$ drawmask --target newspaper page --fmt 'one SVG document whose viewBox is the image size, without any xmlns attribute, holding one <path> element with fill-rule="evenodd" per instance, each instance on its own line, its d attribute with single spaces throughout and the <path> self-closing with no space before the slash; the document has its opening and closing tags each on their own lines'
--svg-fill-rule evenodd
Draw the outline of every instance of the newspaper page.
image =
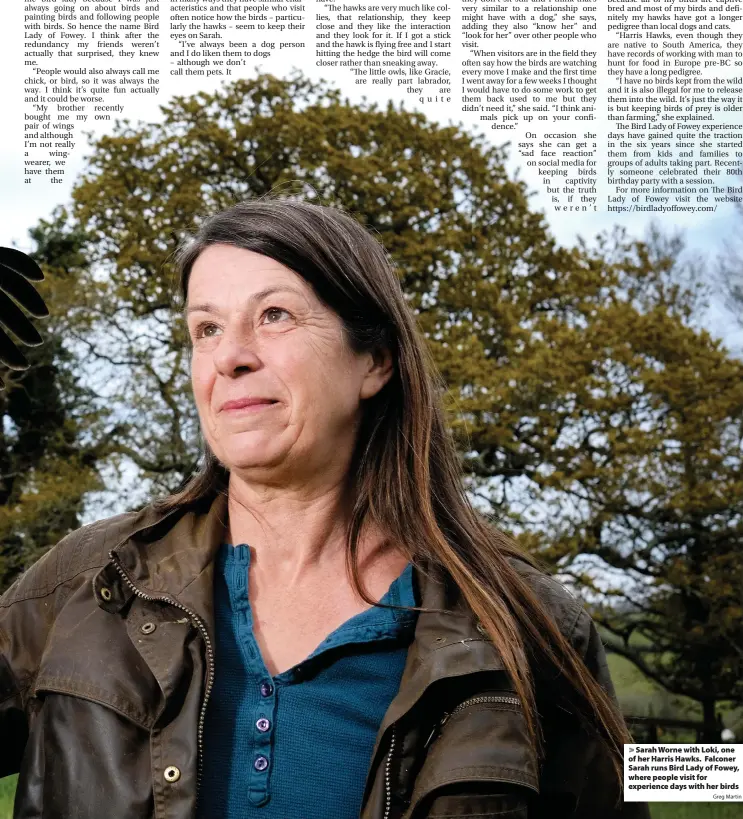
<svg viewBox="0 0 743 819">
<path fill-rule="evenodd" d="M 619 220 L 633 228 L 653 217 L 703 230 L 723 224 L 742 192 L 737 170 L 743 155 L 742 124 L 743 28 L 738 4 L 680 2 L 606 3 L 537 0 L 450 5 L 446 0 L 401 3 L 333 2 L 220 2 L 180 0 L 42 3 L 21 1 L 3 8 L 5 27 L 17 33 L 5 53 L 4 206 L 22 222 L 21 213 L 58 200 L 81 166 L 85 130 L 104 131 L 115 119 L 157 117 L 160 102 L 263 70 L 281 76 L 295 66 L 309 77 L 329 79 L 350 98 L 400 102 L 434 120 L 477 128 L 493 143 L 511 143 L 511 163 L 536 193 L 558 232 L 579 222 L 588 229 Z M 13 236 L 24 227 L 11 219 Z"/>
<path fill-rule="evenodd" d="M 651 221 L 685 231 L 689 248 L 712 256 L 741 226 L 736 204 L 743 200 L 743 5 L 693 0 L 462 0 L 259 0 L 13 0 L 0 9 L 6 43 L 3 54 L 0 244 L 32 250 L 27 230 L 67 200 L 77 177 L 86 170 L 87 134 L 109 134 L 117 121 L 152 122 L 163 116 L 160 107 L 176 97 L 190 97 L 260 73 L 286 78 L 293 70 L 336 87 L 350 101 L 402 105 L 432 121 L 478 132 L 491 145 L 508 145 L 508 171 L 528 183 L 533 206 L 544 213 L 557 240 L 568 244 L 618 224 L 639 237 Z M 722 337 L 728 331 L 714 314 L 709 325 Z"/>
</svg>

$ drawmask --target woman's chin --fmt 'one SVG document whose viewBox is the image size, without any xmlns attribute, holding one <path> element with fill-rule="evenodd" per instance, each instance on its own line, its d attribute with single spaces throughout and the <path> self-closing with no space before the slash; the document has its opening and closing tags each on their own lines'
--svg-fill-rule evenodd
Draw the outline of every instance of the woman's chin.
<svg viewBox="0 0 743 819">
<path fill-rule="evenodd" d="M 229 455 L 226 459 L 222 459 L 222 462 L 226 464 L 231 471 L 252 470 L 263 468 L 272 468 L 280 464 L 283 459 L 276 451 L 268 446 L 260 446 L 252 445 L 249 447 L 244 447 L 236 446 L 230 450 Z"/>
</svg>

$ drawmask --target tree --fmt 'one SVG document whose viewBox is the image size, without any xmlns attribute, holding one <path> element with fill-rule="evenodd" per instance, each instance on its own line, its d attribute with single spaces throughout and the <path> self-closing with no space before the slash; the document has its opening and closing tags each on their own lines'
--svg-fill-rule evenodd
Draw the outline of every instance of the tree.
<svg viewBox="0 0 743 819">
<path fill-rule="evenodd" d="M 533 499 L 538 516 L 522 530 L 531 547 L 591 593 L 596 618 L 617 637 L 610 645 L 669 691 L 696 699 L 703 707 L 706 739 L 716 741 L 715 704 L 721 700 L 743 701 L 743 568 L 738 557 L 743 540 L 743 366 L 706 332 L 690 326 L 705 298 L 698 273 L 680 270 L 683 246 L 680 236 L 668 239 L 654 228 L 645 242 L 628 241 L 620 230 L 586 254 L 586 265 L 607 287 L 593 303 L 588 297 L 566 323 L 547 311 L 535 317 L 522 344 L 533 346 L 527 355 L 506 355 L 497 367 L 497 384 L 519 385 L 501 389 L 494 403 L 478 395 L 478 386 L 493 380 L 493 368 L 473 337 L 466 363 L 472 396 L 461 401 L 461 410 L 470 413 L 467 467 L 480 487 L 495 478 L 503 491 L 516 479 L 529 481 L 521 495 Z M 632 613 L 616 605 L 612 601 L 629 602 Z"/>
<path fill-rule="evenodd" d="M 711 495 L 711 485 L 726 468 L 735 446 L 737 366 L 704 334 L 689 326 L 702 294 L 692 280 L 687 287 L 678 283 L 680 242 L 654 235 L 647 242 L 630 240 L 620 231 L 599 238 L 595 247 L 560 248 L 550 234 L 543 215 L 531 209 L 524 184 L 504 171 L 505 152 L 454 126 L 443 127 L 396 106 L 351 105 L 334 90 L 296 74 L 286 81 L 266 74 L 233 82 L 212 93 L 176 98 L 163 107 L 163 121 L 150 124 L 117 123 L 112 134 L 93 141 L 89 167 L 73 191 L 67 229 L 85 235 L 84 264 L 79 265 L 79 309 L 70 316 L 70 331 L 90 359 L 106 364 L 98 396 L 118 413 L 110 422 L 109 451 L 137 466 L 147 496 L 176 487 L 194 467 L 199 429 L 184 358 L 185 327 L 172 308 L 168 259 L 185 233 L 205 215 L 238 201 L 279 189 L 310 200 L 342 206 L 375 231 L 396 262 L 402 285 L 449 387 L 445 398 L 473 493 L 486 499 L 501 525 L 516 532 L 526 546 L 594 589 L 598 582 L 579 566 L 588 554 L 596 564 L 621 571 L 626 586 L 612 584 L 608 597 L 623 595 L 648 608 L 657 630 L 674 606 L 703 598 L 708 619 L 686 607 L 692 630 L 671 629 L 655 645 L 662 653 L 668 645 L 689 671 L 691 697 L 707 696 L 700 686 L 715 675 L 715 698 L 737 696 L 742 661 L 726 640 L 737 635 L 728 588 L 699 580 L 713 569 L 708 545 L 724 518 L 732 526 L 740 487 L 730 480 L 726 505 Z M 677 544 L 667 572 L 655 557 L 661 544 L 648 545 L 679 517 L 709 534 L 696 551 Z M 700 655 L 695 626 L 714 642 L 727 664 L 725 672 Z M 684 482 L 677 450 L 691 458 L 688 476 L 700 468 L 704 489 L 690 489 Z M 687 389 L 701 396 L 707 383 L 714 398 L 707 413 L 683 400 Z M 732 537 L 721 538 L 713 566 L 722 566 L 737 546 Z M 658 664 L 647 670 L 677 689 L 683 682 Z M 657 516 L 631 516 L 660 506 Z"/>
</svg>

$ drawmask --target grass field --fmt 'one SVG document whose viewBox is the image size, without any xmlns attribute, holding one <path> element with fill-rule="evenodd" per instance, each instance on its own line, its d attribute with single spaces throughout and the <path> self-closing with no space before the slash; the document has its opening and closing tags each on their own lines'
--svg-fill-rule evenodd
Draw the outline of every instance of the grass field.
<svg viewBox="0 0 743 819">
<path fill-rule="evenodd" d="M 652 819 L 741 819 L 743 815 L 743 805 L 732 803 L 720 803 L 656 803 L 650 806 Z"/>
<path fill-rule="evenodd" d="M 625 712 L 640 715 L 651 713 L 657 716 L 685 714 L 697 719 L 700 715 L 699 708 L 693 702 L 669 695 L 644 677 L 627 661 L 616 655 L 609 655 L 609 665 L 618 696 Z M 729 803 L 652 803 L 651 808 L 652 819 L 743 819 L 743 804 Z M 0 819 L 12 819 L 13 798 L 17 777 L 0 778 Z M 738 712 L 731 712 L 725 722 L 735 730 L 738 737 L 743 737 L 743 719 Z M 675 737 L 673 741 L 694 741 L 688 737 Z"/>
<path fill-rule="evenodd" d="M 12 819 L 13 799 L 17 777 L 13 776 L 0 779 L 0 819 Z"/>
</svg>

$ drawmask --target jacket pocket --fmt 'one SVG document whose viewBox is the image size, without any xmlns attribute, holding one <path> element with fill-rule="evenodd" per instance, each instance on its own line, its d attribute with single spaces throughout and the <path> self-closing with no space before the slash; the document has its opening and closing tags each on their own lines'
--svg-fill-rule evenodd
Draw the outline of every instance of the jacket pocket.
<svg viewBox="0 0 743 819">
<path fill-rule="evenodd" d="M 529 802 L 539 791 L 538 763 L 536 753 L 528 734 L 525 718 L 518 698 L 510 691 L 491 691 L 473 696 L 460 703 L 442 718 L 429 739 L 427 754 L 415 782 L 405 819 L 443 819 L 447 817 L 503 817 L 507 819 L 527 819 Z"/>
<path fill-rule="evenodd" d="M 99 819 L 103 816 L 149 817 L 153 815 L 152 780 L 148 730 L 122 713 L 95 699 L 65 692 L 61 685 L 54 687 L 36 686 L 33 699 L 29 702 L 31 728 L 21 767 L 16 796 L 16 816 L 25 819 Z"/>
</svg>

